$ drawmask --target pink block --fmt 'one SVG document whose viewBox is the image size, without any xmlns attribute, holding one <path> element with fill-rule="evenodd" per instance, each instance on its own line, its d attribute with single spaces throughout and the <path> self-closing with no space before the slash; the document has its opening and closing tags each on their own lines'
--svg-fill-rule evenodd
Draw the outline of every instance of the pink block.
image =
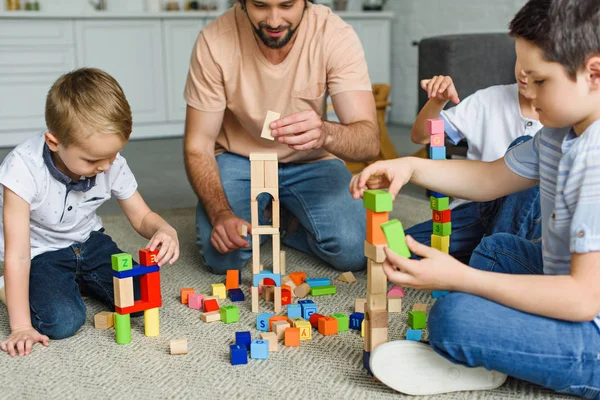
<svg viewBox="0 0 600 400">
<path fill-rule="evenodd" d="M 431 135 L 443 134 L 444 132 L 444 122 L 442 119 L 436 118 L 438 119 L 428 119 L 427 122 L 427 132 Z"/>
<path fill-rule="evenodd" d="M 196 293 L 198 294 L 193 294 L 189 295 L 188 300 L 188 304 L 189 308 L 200 310 L 201 308 L 202 310 L 203 300 L 206 296 L 205 294 Z"/>
<path fill-rule="evenodd" d="M 395 286 L 391 288 L 388 293 L 387 296 L 396 297 L 404 297 L 405 295 L 404 289 L 398 286 Z"/>
<path fill-rule="evenodd" d="M 431 147 L 444 147 L 445 143 L 444 142 L 444 135 L 443 133 L 441 134 L 430 135 L 430 143 Z"/>
</svg>

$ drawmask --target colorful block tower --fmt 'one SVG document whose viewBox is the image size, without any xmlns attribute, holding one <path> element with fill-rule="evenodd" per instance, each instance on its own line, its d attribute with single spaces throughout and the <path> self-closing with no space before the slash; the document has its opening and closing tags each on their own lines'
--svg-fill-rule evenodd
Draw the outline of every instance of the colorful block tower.
<svg viewBox="0 0 600 400">
<path fill-rule="evenodd" d="M 430 198 L 430 203 L 432 211 L 433 232 L 431 238 L 431 247 L 435 248 L 445 253 L 449 253 L 449 249 L 451 230 L 451 211 L 449 208 L 449 197 L 445 195 L 434 192 L 432 192 Z M 437 160 L 446 160 L 446 148 L 444 145 L 445 134 L 444 133 L 444 121 L 440 118 L 427 120 L 427 130 L 430 135 L 430 159 Z M 437 298 L 447 293 L 446 291 L 432 291 L 432 297 Z"/>
<path fill-rule="evenodd" d="M 252 312 L 257 313 L 259 309 L 259 295 L 258 288 L 260 281 L 267 278 L 272 279 L 275 285 L 274 292 L 274 312 L 280 312 L 282 303 L 281 294 L 281 261 L 283 257 L 280 251 L 280 211 L 278 185 L 278 161 L 276 153 L 250 153 L 251 171 L 251 212 L 252 234 L 252 265 L 253 283 L 251 288 L 252 302 Z M 260 235 L 268 235 L 272 236 L 273 262 L 273 271 L 261 271 L 260 256 Z M 272 197 L 272 226 L 259 225 L 258 203 L 257 198 L 261 193 L 269 193 Z"/>
<path fill-rule="evenodd" d="M 363 197 L 363 203 L 366 210 L 366 222 L 367 236 L 364 245 L 364 253 L 368 260 L 367 281 L 367 300 L 364 317 L 365 330 L 364 339 L 363 363 L 368 370 L 370 354 L 376 347 L 388 340 L 387 282 L 387 278 L 383 270 L 383 263 L 385 259 L 385 254 L 383 250 L 387 243 L 382 225 L 389 221 L 389 213 L 393 208 L 392 196 L 388 192 L 380 190 L 365 190 Z"/>
<path fill-rule="evenodd" d="M 139 265 L 133 265 L 132 256 L 126 253 L 112 254 L 113 281 L 115 305 L 114 324 L 117 344 L 126 344 L 131 343 L 130 314 L 135 312 L 144 311 L 145 336 L 159 336 L 159 309 L 162 305 L 162 301 L 160 285 L 160 271 L 155 258 L 160 250 L 141 249 L 139 253 Z M 133 276 L 140 276 L 141 300 L 134 300 Z"/>
</svg>

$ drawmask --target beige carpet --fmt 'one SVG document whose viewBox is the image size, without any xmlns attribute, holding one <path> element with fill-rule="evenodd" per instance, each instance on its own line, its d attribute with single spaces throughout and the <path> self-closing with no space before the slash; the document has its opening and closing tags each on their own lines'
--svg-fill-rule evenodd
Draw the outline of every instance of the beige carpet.
<svg viewBox="0 0 600 400">
<path fill-rule="evenodd" d="M 113 330 L 100 331 L 93 328 L 93 315 L 103 309 L 95 300 L 87 300 L 88 316 L 86 325 L 72 338 L 52 342 L 47 349 L 37 344 L 30 356 L 12 359 L 4 353 L 0 354 L 0 399 L 92 399 L 97 398 L 136 399 L 281 398 L 313 399 L 318 398 L 385 399 L 401 396 L 367 376 L 362 366 L 362 343 L 358 332 L 352 331 L 326 337 L 314 332 L 312 341 L 302 343 L 301 348 L 280 348 L 279 352 L 271 353 L 268 360 L 249 360 L 249 365 L 231 366 L 229 360 L 229 347 L 236 331 L 250 330 L 256 338 L 255 315 L 250 310 L 250 301 L 240 303 L 240 322 L 227 325 L 220 322 L 206 324 L 199 320 L 200 312 L 179 303 L 179 288 L 192 286 L 198 291 L 209 291 L 211 283 L 224 282 L 224 277 L 211 274 L 203 266 L 195 246 L 194 213 L 193 209 L 175 209 L 161 214 L 179 231 L 182 254 L 176 265 L 163 268 L 162 273 L 163 306 L 161 310 L 161 335 L 156 338 L 144 337 L 142 318 L 134 319 L 132 323 L 132 344 L 116 345 Z M 431 398 L 464 399 L 561 398 L 550 391 L 510 378 L 502 387 L 494 391 L 457 393 Z M 338 295 L 315 298 L 320 313 L 352 313 L 354 298 L 366 296 L 366 273 L 355 274 L 359 282 L 352 284 L 337 282 Z M 124 250 L 134 254 L 147 243 L 132 230 L 123 215 L 104 217 L 106 230 Z M 287 271 L 305 271 L 309 277 L 328 277 L 333 280 L 339 275 L 324 263 L 287 248 Z M 396 201 L 392 217 L 399 217 L 406 227 L 429 217 L 428 202 L 400 196 Z M 408 290 L 402 313 L 390 314 L 390 340 L 401 339 L 406 328 L 407 312 L 415 302 L 431 302 L 430 293 Z M 189 354 L 181 356 L 168 355 L 169 339 L 188 338 Z M 0 305 L 0 336 L 5 337 L 9 332 L 6 308 Z M 250 271 L 243 272 L 244 292 L 247 296 Z M 272 311 L 272 303 L 261 303 L 261 310 Z"/>
</svg>

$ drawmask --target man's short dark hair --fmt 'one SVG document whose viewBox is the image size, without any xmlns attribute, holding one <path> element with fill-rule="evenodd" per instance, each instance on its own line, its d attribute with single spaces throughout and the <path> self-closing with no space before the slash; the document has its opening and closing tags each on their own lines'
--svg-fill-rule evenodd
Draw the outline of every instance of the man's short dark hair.
<svg viewBox="0 0 600 400">
<path fill-rule="evenodd" d="M 515 16 L 509 26 L 511 36 L 524 39 L 540 47 L 548 61 L 557 62 L 564 66 L 570 77 L 574 79 L 578 71 L 582 68 L 589 57 L 594 54 L 600 54 L 600 1 L 596 0 L 529 0 Z"/>
</svg>

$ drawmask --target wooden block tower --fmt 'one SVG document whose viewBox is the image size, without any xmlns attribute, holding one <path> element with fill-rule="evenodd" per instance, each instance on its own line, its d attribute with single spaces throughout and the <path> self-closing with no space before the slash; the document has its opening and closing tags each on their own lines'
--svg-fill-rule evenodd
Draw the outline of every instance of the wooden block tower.
<svg viewBox="0 0 600 400">
<path fill-rule="evenodd" d="M 389 211 L 393 210 L 392 196 L 387 192 L 380 190 L 365 190 L 363 197 L 363 204 L 366 209 L 366 240 L 364 244 L 364 251 L 367 258 L 367 299 L 364 320 L 364 343 L 363 362 L 368 371 L 370 354 L 375 348 L 388 341 L 387 282 L 387 278 L 383 270 L 383 263 L 385 259 L 385 254 L 383 250 L 386 244 L 386 238 L 381 226 L 389 221 Z"/>
<path fill-rule="evenodd" d="M 451 230 L 451 211 L 449 208 L 449 197 L 436 192 L 432 192 L 430 198 L 430 203 L 432 211 L 433 232 L 431 238 L 431 247 L 435 248 L 445 253 L 449 253 L 449 249 Z M 431 119 L 427 120 L 427 130 L 430 135 L 430 159 L 437 160 L 446 160 L 446 149 L 444 145 L 444 120 L 439 119 Z M 432 291 L 432 297 L 437 298 L 447 293 L 446 291 Z"/>
<path fill-rule="evenodd" d="M 282 256 L 280 250 L 280 208 L 278 186 L 278 161 L 276 153 L 250 153 L 251 169 L 251 212 L 252 234 L 252 285 L 251 289 L 252 301 L 252 312 L 258 313 L 259 309 L 259 298 L 258 287 L 260 282 L 268 277 L 275 282 L 274 295 L 274 312 L 281 312 L 281 273 L 280 264 Z M 260 235 L 270 235 L 272 239 L 273 257 L 272 255 L 273 265 L 272 271 L 261 270 L 260 257 Z M 272 197 L 272 225 L 259 225 L 258 197 L 261 193 L 269 193 Z"/>
<path fill-rule="evenodd" d="M 115 305 L 114 324 L 117 344 L 126 344 L 131 342 L 130 314 L 135 312 L 144 311 L 145 336 L 159 336 L 159 309 L 162 305 L 162 300 L 160 286 L 160 271 L 155 259 L 159 250 L 141 249 L 139 253 L 139 265 L 133 265 L 132 256 L 126 253 L 112 254 L 113 281 Z M 133 276 L 140 276 L 141 299 L 134 301 Z"/>
</svg>

